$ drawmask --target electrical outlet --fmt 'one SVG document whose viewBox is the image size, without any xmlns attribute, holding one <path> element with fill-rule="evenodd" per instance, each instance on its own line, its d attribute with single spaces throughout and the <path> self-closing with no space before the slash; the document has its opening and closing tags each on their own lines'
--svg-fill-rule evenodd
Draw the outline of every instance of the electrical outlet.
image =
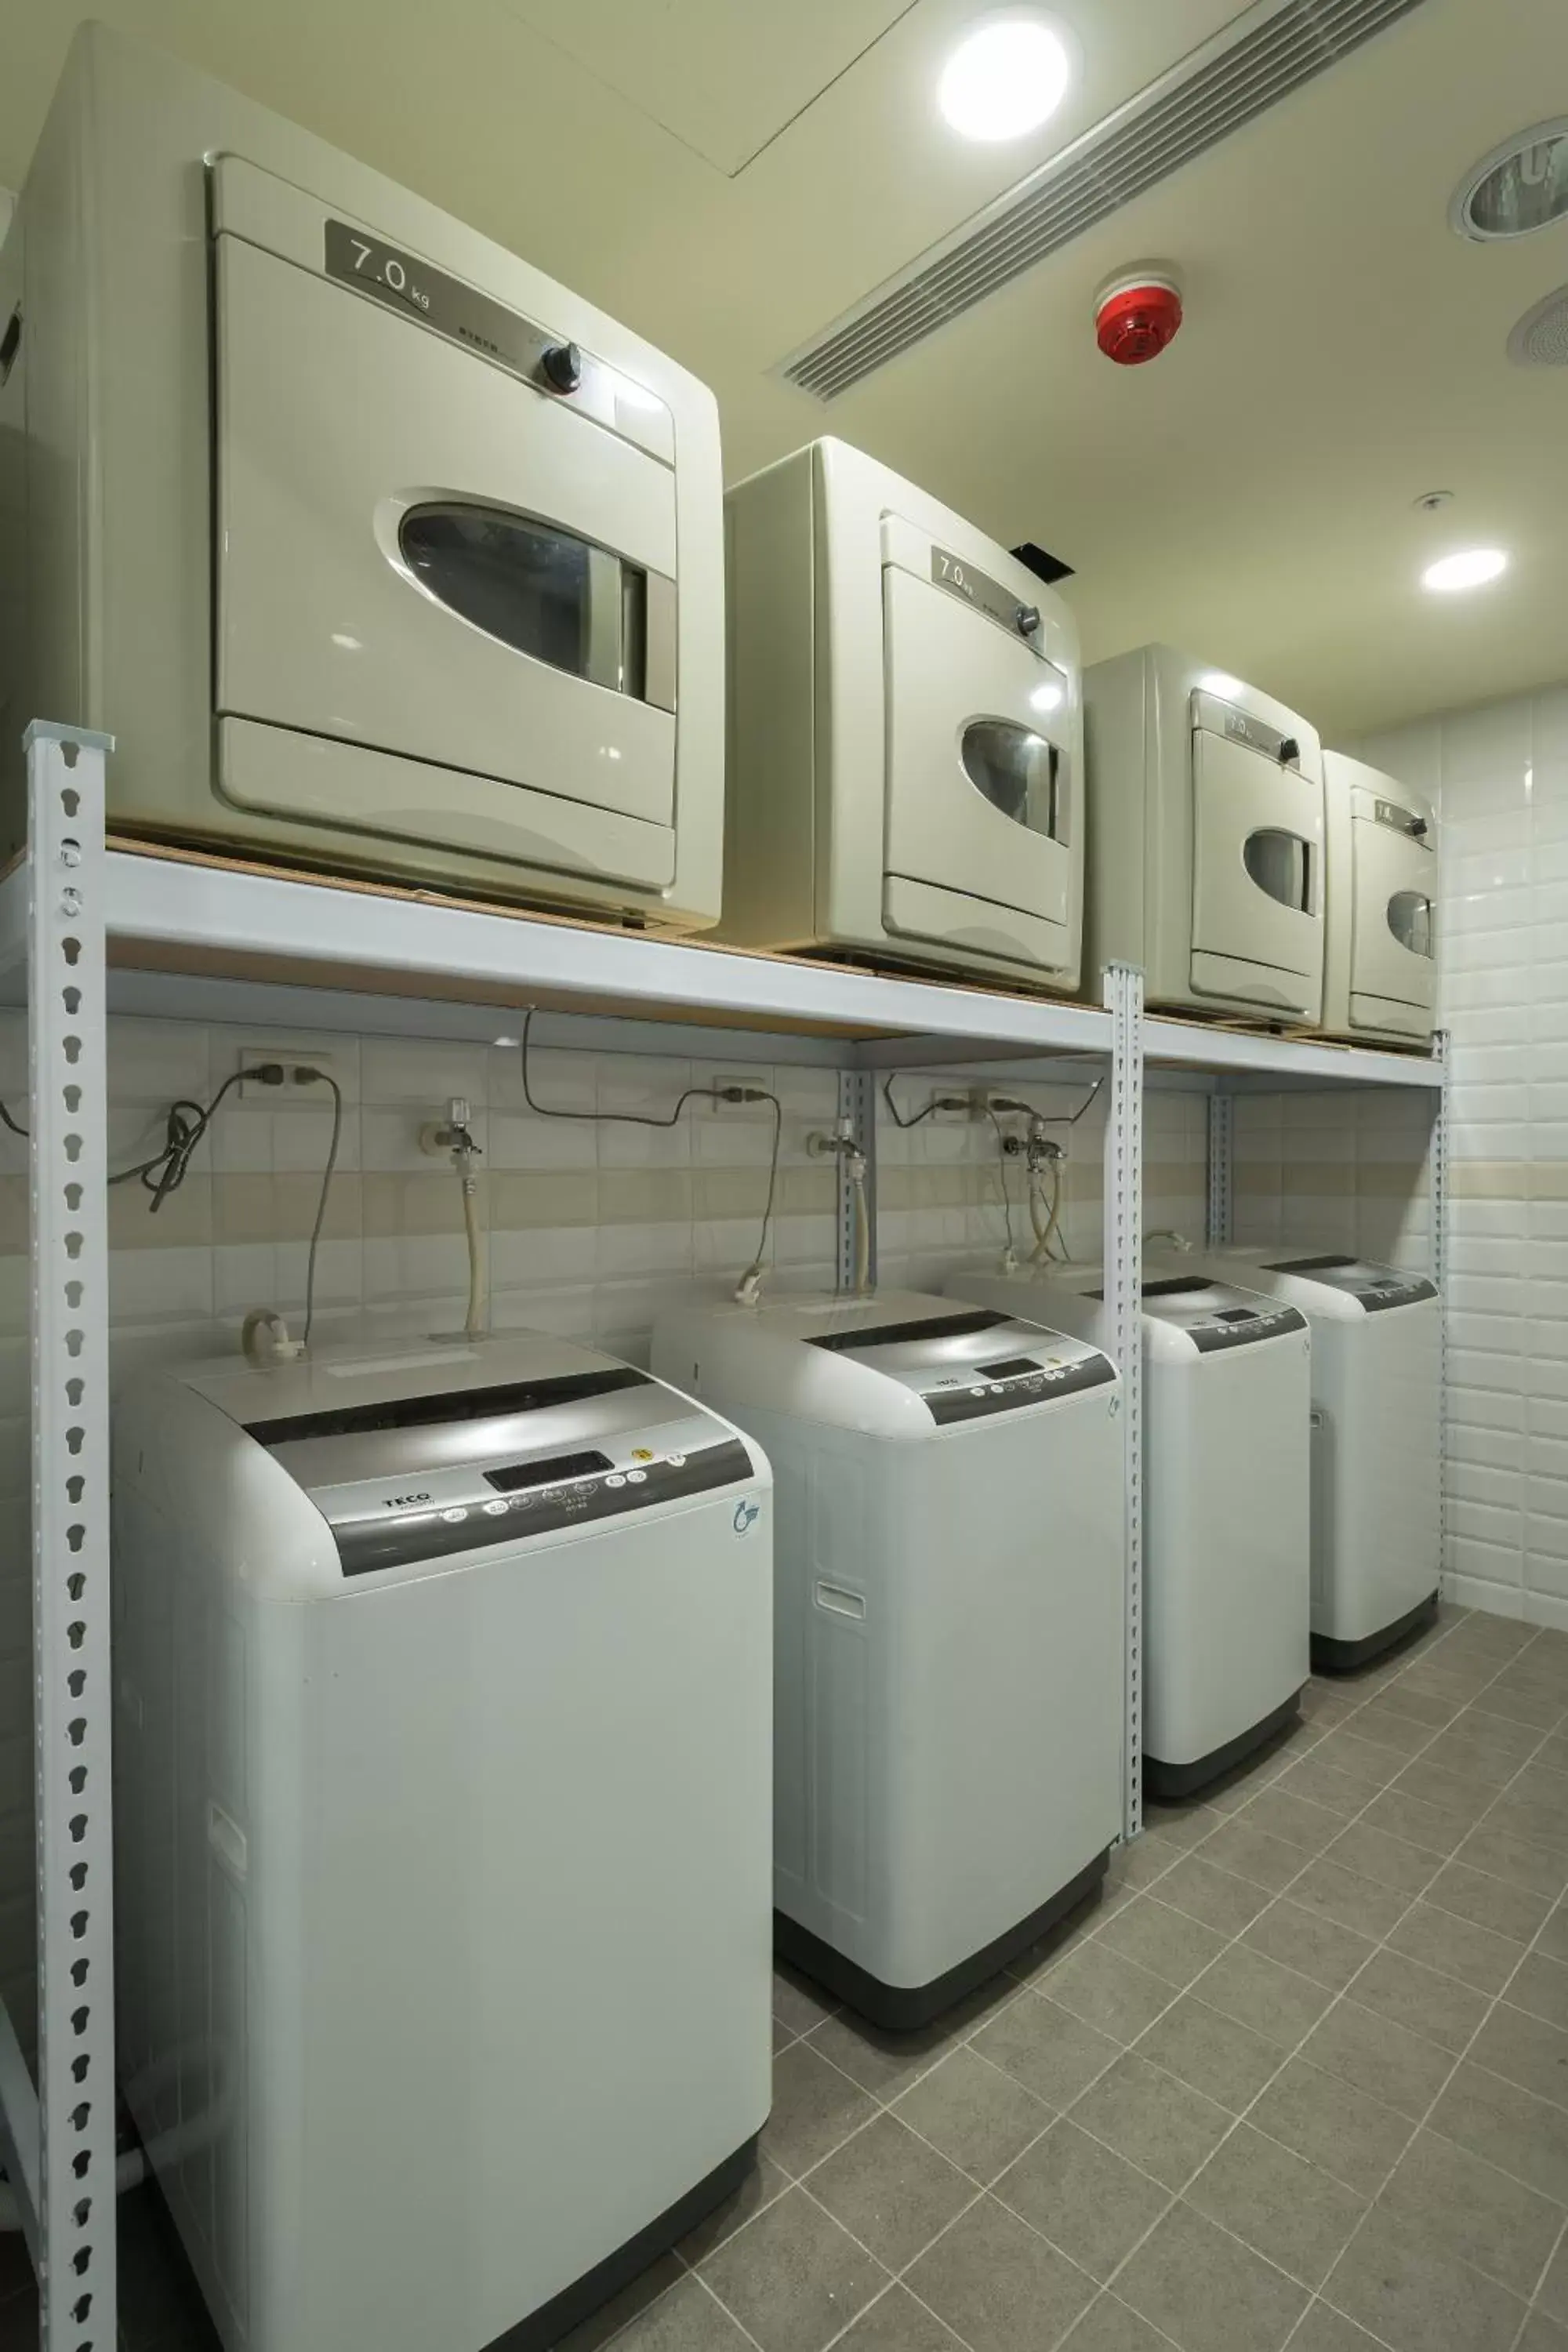
<svg viewBox="0 0 1568 2352">
<path fill-rule="evenodd" d="M 320 1053 L 296 1045 L 274 1048 L 242 1048 L 237 1061 L 243 1076 L 237 1091 L 241 1101 L 257 1102 L 266 1101 L 294 1106 L 310 1102 L 331 1110 L 333 1099 L 331 1088 L 320 1082 L 297 1083 L 293 1075 L 295 1068 L 308 1066 L 336 1077 L 337 1074 L 332 1055 Z M 272 1063 L 281 1065 L 285 1075 L 280 1084 L 270 1084 L 248 1074 Z"/>
<path fill-rule="evenodd" d="M 769 1079 L 760 1073 L 726 1069 L 720 1069 L 700 1082 L 718 1088 L 739 1087 L 760 1089 L 769 1087 Z M 733 1118 L 752 1118 L 767 1113 L 767 1106 L 751 1102 L 739 1103 L 704 1098 L 700 1107 L 705 1114 Z"/>
<path fill-rule="evenodd" d="M 950 1107 L 932 1109 L 929 1124 L 942 1126 L 965 1125 L 974 1114 L 968 1097 L 956 1088 L 937 1087 L 931 1089 L 926 1099 L 928 1105 L 942 1103 Z"/>
</svg>

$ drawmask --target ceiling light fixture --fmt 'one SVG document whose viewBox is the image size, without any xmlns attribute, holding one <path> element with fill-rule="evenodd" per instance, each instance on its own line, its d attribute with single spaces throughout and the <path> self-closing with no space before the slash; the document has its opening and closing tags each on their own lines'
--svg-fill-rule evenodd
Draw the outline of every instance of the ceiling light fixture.
<svg viewBox="0 0 1568 2352">
<path fill-rule="evenodd" d="M 1459 551 L 1429 564 L 1421 575 L 1423 587 L 1433 593 L 1457 593 L 1495 581 L 1508 567 L 1509 558 L 1505 551 L 1492 547 Z"/>
<path fill-rule="evenodd" d="M 1010 14 L 983 21 L 951 53 L 938 83 L 938 104 L 948 124 L 962 136 L 979 142 L 998 142 L 1020 137 L 1046 121 L 1060 105 L 1071 77 L 1071 61 L 1062 37 L 1047 23 L 1033 15 Z"/>
<path fill-rule="evenodd" d="M 1504 240 L 1531 235 L 1568 215 L 1568 117 L 1562 117 L 1527 129 L 1484 156 L 1466 176 L 1451 202 L 1450 223 L 1459 234 L 1481 242 Z"/>
</svg>

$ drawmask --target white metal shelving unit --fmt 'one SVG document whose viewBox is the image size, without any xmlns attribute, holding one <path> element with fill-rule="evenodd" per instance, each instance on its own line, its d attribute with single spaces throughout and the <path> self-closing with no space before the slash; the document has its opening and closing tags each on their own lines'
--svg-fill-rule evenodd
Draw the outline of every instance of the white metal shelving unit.
<svg viewBox="0 0 1568 2352">
<path fill-rule="evenodd" d="M 885 1070 L 980 1064 L 1038 1079 L 1097 1064 L 1109 1067 L 1104 1194 L 1106 1278 L 1124 1389 L 1128 1656 L 1125 1833 L 1140 1828 L 1142 1147 L 1145 1086 L 1177 1085 L 1211 1093 L 1210 1227 L 1229 1215 L 1229 1096 L 1256 1087 L 1387 1086 L 1436 1089 L 1434 1230 L 1442 1234 L 1441 1059 L 1340 1050 L 1144 1016 L 1141 974 L 1113 967 L 1102 1008 L 769 957 L 105 846 L 102 824 L 105 738 L 36 726 L 29 740 L 30 852 L 0 883 L 0 993 L 26 994 L 32 1067 L 35 1658 L 38 1713 L 39 2060 L 37 2090 L 0 2007 L 0 2138 L 39 2274 L 46 2352 L 108 2352 L 115 2341 L 111 1870 L 108 1628 L 108 1311 L 104 1200 L 106 1009 L 447 1037 L 493 1037 L 508 1009 L 539 1008 L 552 1043 L 637 1045 L 732 1060 L 740 1037 L 766 1038 L 772 1057 L 837 1067 L 840 1114 L 868 1160 L 866 1200 L 875 1239 L 875 1079 Z M 840 1197 L 840 1278 L 854 1261 L 854 1204 Z"/>
</svg>

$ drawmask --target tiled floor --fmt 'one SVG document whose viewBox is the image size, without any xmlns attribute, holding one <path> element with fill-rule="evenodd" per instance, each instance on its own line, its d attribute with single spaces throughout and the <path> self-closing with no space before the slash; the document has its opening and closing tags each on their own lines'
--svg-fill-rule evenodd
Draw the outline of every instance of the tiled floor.
<svg viewBox="0 0 1568 2352">
<path fill-rule="evenodd" d="M 880 2036 L 834 2012 L 803 1979 L 778 1980 L 774 2107 L 753 2185 L 567 2342 L 574 2352 L 1568 2352 L 1568 1637 L 1453 1612 L 1416 1652 L 1354 1681 L 1310 1685 L 1306 1723 L 1260 1765 L 1195 1805 L 1154 1811 L 1145 1837 L 1118 1860 L 1104 1898 L 1065 1944 L 1002 1979 L 923 2036 Z M 126 2338 L 140 2352 L 206 2352 L 211 2339 L 180 2294 L 138 2203 L 123 2214 Z M 8 2303 L 0 2259 L 0 2344 L 26 2298 Z"/>
</svg>

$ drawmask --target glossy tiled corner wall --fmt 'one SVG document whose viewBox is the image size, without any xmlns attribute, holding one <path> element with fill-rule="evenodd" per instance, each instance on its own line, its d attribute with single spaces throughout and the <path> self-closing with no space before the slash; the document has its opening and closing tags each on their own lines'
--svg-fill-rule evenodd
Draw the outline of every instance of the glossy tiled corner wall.
<svg viewBox="0 0 1568 2352">
<path fill-rule="evenodd" d="M 1364 758 L 1429 793 L 1439 803 L 1443 863 L 1438 938 L 1440 1015 L 1452 1038 L 1451 1192 L 1447 1527 L 1452 1596 L 1460 1601 L 1568 1628 L 1568 685 L 1439 718 L 1352 747 Z"/>
<path fill-rule="evenodd" d="M 110 1032 L 110 1167 L 127 1168 L 159 1147 L 170 1101 L 205 1102 L 248 1049 L 322 1062 L 342 1088 L 347 1112 L 318 1269 L 318 1339 L 355 1343 L 457 1328 L 466 1302 L 467 1261 L 457 1175 L 419 1150 L 419 1130 L 455 1094 L 468 1097 L 479 1142 L 489 1318 L 496 1328 L 538 1326 L 643 1360 L 660 1305 L 696 1284 L 724 1291 L 756 1252 L 773 1125 L 766 1106 L 719 1109 L 696 1102 L 671 1129 L 534 1116 L 525 1105 L 516 1049 L 113 1018 Z M 220 1109 L 183 1186 L 154 1214 L 134 1181 L 110 1192 L 112 1358 L 119 1381 L 151 1365 L 233 1349 L 247 1309 L 270 1304 L 297 1318 L 331 1118 L 327 1103 L 232 1095 Z M 30 2017 L 31 1857 L 26 1146 L 0 1129 L 0 1990 L 25 2028 Z M 566 1111 L 666 1113 L 685 1086 L 729 1078 L 775 1087 L 784 1109 L 779 1192 L 769 1259 L 775 1286 L 830 1286 L 835 1271 L 834 1174 L 806 1152 L 807 1136 L 834 1124 L 836 1073 L 747 1058 L 741 1040 L 727 1064 L 544 1049 L 531 1058 L 534 1099 Z M 883 1286 L 937 1288 L 961 1265 L 994 1259 L 1006 1240 L 995 1139 L 988 1121 L 949 1112 L 905 1131 L 881 1121 L 880 1270 Z M 1152 1105 L 1146 1146 L 1150 1223 L 1194 1229 L 1203 1201 L 1204 1102 L 1177 1094 Z M 1103 1100 L 1100 1099 L 1066 1138 L 1065 1233 L 1075 1256 L 1098 1255 Z M 22 1016 L 0 1013 L 0 1101 L 25 1113 L 27 1055 Z M 972 1073 L 893 1080 L 901 1116 L 975 1081 Z M 988 1083 L 1060 1114 L 1082 1103 L 1086 1086 L 1046 1088 L 988 1074 Z M 1012 1171 L 1011 1213 L 1020 1255 L 1031 1245 L 1021 1171 Z"/>
</svg>

